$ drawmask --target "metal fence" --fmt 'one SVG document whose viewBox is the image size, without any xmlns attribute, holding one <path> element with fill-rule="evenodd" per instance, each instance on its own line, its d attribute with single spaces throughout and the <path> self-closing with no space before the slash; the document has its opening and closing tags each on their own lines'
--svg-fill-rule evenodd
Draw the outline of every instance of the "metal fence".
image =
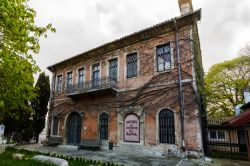
<svg viewBox="0 0 250 166">
<path fill-rule="evenodd" d="M 220 129 L 216 128 L 218 129 L 208 129 L 208 137 L 207 141 L 206 150 L 207 155 L 211 157 L 224 158 L 239 159 L 244 160 L 248 160 L 247 143 L 248 139 L 248 135 L 246 130 L 242 129 Z"/>
</svg>

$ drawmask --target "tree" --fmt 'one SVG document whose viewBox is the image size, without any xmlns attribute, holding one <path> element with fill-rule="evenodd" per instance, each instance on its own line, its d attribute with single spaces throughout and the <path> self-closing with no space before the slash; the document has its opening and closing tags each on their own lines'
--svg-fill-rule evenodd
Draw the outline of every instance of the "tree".
<svg viewBox="0 0 250 166">
<path fill-rule="evenodd" d="M 50 95 L 50 87 L 49 76 L 46 76 L 44 72 L 40 74 L 36 84 L 35 86 L 37 91 L 37 96 L 32 102 L 32 107 L 34 111 L 32 116 L 33 122 L 33 128 L 36 140 L 38 143 L 39 135 L 45 126 L 45 118 L 48 111 L 48 103 Z"/>
<path fill-rule="evenodd" d="M 220 63 L 214 65 L 210 68 L 208 73 L 205 77 L 206 86 L 206 90 L 208 106 L 208 116 L 232 116 L 234 113 L 234 107 L 239 104 L 242 104 L 244 101 L 243 91 L 250 81 L 250 56 L 240 56 L 240 57 Z"/>
<path fill-rule="evenodd" d="M 39 45 L 39 37 L 46 37 L 48 31 L 56 32 L 50 23 L 46 27 L 42 27 L 35 25 L 34 19 L 36 14 L 34 10 L 27 5 L 28 0 L 1 0 L 0 3 L 0 123 L 3 122 L 6 117 L 16 119 L 20 118 L 18 110 L 27 111 L 31 111 L 31 107 L 27 103 L 35 97 L 35 89 L 33 86 L 34 81 L 33 74 L 40 70 L 33 59 L 32 55 L 38 53 L 40 48 Z"/>
</svg>

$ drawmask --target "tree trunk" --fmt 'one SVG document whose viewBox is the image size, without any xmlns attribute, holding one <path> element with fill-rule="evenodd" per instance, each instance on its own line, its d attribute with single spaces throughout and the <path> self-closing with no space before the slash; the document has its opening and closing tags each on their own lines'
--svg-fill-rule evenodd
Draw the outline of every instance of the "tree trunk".
<svg viewBox="0 0 250 166">
<path fill-rule="evenodd" d="M 36 143 L 38 143 L 39 139 L 39 134 L 36 134 L 35 138 L 36 136 Z"/>
</svg>

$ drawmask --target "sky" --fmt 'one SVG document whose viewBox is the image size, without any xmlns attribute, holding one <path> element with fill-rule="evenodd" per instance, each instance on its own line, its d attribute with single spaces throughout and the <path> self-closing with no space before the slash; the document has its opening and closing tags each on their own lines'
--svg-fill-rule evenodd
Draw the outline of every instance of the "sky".
<svg viewBox="0 0 250 166">
<path fill-rule="evenodd" d="M 46 39 L 42 38 L 40 41 L 40 53 L 34 57 L 42 71 L 50 72 L 46 68 L 48 66 L 86 51 L 121 37 L 151 26 L 180 15 L 178 4 L 178 0 L 69 0 L 30 0 L 29 4 L 37 13 L 35 21 L 37 25 L 44 26 L 51 22 L 56 29 L 56 33 L 49 33 Z M 198 24 L 204 69 L 206 73 L 213 64 L 237 57 L 240 49 L 248 42 L 250 42 L 250 0 L 193 0 L 193 5 L 194 9 L 202 8 L 202 16 L 201 20 Z"/>
</svg>

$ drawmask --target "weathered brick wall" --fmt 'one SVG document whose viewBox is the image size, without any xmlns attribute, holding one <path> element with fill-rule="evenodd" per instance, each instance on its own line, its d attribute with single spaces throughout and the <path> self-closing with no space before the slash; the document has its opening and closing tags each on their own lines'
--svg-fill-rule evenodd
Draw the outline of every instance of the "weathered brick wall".
<svg viewBox="0 0 250 166">
<path fill-rule="evenodd" d="M 118 82 L 119 92 L 115 95 L 108 94 L 106 95 L 93 95 L 75 99 L 67 98 L 64 93 L 58 94 L 55 93 L 52 102 L 52 109 L 50 113 L 56 112 L 61 114 L 60 125 L 60 135 L 66 137 L 65 127 L 66 117 L 70 112 L 75 111 L 84 112 L 82 119 L 82 126 L 81 139 L 92 139 L 99 138 L 99 133 L 98 116 L 103 110 L 109 114 L 109 139 L 116 143 L 122 142 L 119 135 L 121 128 L 118 116 L 126 110 L 126 108 L 139 106 L 143 109 L 141 116 L 144 115 L 144 119 L 142 123 L 145 127 L 142 135 L 145 146 L 151 146 L 159 144 L 158 137 L 158 127 L 157 120 L 158 112 L 164 108 L 169 108 L 174 111 L 175 119 L 175 136 L 177 148 L 180 148 L 182 142 L 181 137 L 180 112 L 178 88 L 178 76 L 175 37 L 175 31 L 167 34 L 117 50 L 113 52 L 93 58 L 87 59 L 54 72 L 54 75 L 63 74 L 63 89 L 65 89 L 66 72 L 73 71 L 73 82 L 75 85 L 77 78 L 77 69 L 81 67 L 85 67 L 85 81 L 90 80 L 91 65 L 95 63 L 101 63 L 101 77 L 108 76 L 108 60 L 112 58 L 118 57 L 119 71 L 118 77 L 119 83 Z M 191 34 L 191 26 L 186 26 L 179 31 L 180 35 L 180 50 L 183 75 L 182 79 L 186 81 L 183 86 L 184 91 L 185 129 L 186 146 L 190 150 L 195 150 L 199 149 L 201 145 L 200 138 L 200 132 L 198 112 L 198 106 L 195 94 L 193 88 L 193 67 L 191 43 L 189 39 Z M 173 49 L 174 63 L 174 67 L 172 70 L 160 73 L 156 72 L 156 56 L 155 51 L 156 45 L 170 42 Z M 139 75 L 134 78 L 126 79 L 126 55 L 134 51 L 138 52 L 139 66 Z"/>
</svg>

